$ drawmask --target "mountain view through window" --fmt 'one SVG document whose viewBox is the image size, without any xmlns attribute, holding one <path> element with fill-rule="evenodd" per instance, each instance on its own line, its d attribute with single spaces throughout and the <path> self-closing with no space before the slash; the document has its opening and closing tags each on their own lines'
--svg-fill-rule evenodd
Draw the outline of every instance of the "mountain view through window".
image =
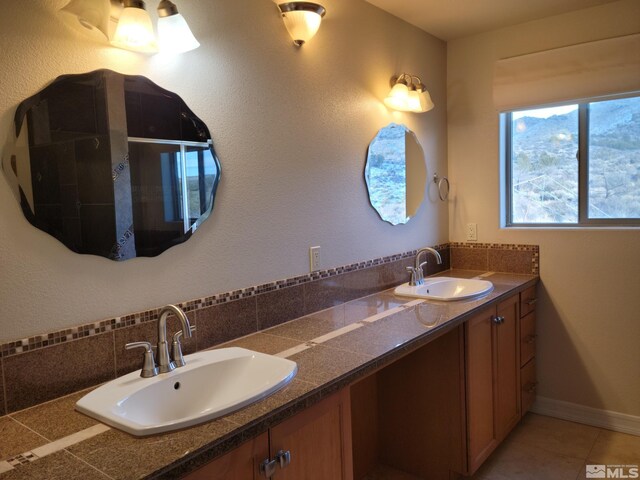
<svg viewBox="0 0 640 480">
<path fill-rule="evenodd" d="M 566 106 L 513 112 L 511 118 L 511 224 L 570 224 L 579 222 L 579 185 L 580 181 L 579 158 L 579 104 Z M 587 210 L 589 219 L 640 219 L 640 97 L 631 98 L 589 103 L 583 106 L 588 111 L 588 154 L 581 160 L 586 163 L 587 185 Z"/>
</svg>

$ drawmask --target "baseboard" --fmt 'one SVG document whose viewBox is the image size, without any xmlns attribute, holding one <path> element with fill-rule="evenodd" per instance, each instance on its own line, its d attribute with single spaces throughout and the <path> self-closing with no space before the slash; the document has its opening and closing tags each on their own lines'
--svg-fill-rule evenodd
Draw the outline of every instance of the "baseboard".
<svg viewBox="0 0 640 480">
<path fill-rule="evenodd" d="M 603 410 L 572 403 L 538 396 L 531 409 L 532 412 L 539 414 L 584 424 L 607 429 L 619 432 L 640 436 L 640 417 L 616 412 Z"/>
</svg>

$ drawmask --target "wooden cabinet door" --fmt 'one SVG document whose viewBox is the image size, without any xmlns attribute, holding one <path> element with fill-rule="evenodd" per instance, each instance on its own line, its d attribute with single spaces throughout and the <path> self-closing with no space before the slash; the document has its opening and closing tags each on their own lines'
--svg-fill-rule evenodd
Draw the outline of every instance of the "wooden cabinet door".
<svg viewBox="0 0 640 480">
<path fill-rule="evenodd" d="M 495 335 L 495 350 L 494 355 L 495 365 L 496 407 L 495 415 L 498 440 L 502 441 L 517 423 L 520 419 L 520 366 L 519 351 L 520 343 L 518 305 L 520 298 L 516 295 L 498 304 L 497 309 L 497 317 L 502 321 L 494 323 Z"/>
<path fill-rule="evenodd" d="M 268 433 L 266 432 L 259 436 L 246 442 L 228 453 L 214 460 L 203 467 L 183 477 L 183 480 L 257 480 L 261 478 L 259 471 L 259 466 L 261 462 L 269 457 L 269 440 Z"/>
<path fill-rule="evenodd" d="M 480 312 L 467 321 L 465 327 L 466 356 L 465 361 L 467 394 L 466 398 L 468 449 L 468 474 L 473 474 L 499 443 L 494 420 L 495 400 L 494 377 L 494 348 L 495 334 L 493 321 L 495 314 L 495 307 L 490 307 Z"/>
<path fill-rule="evenodd" d="M 279 480 L 352 480 L 351 428 L 349 388 L 343 390 L 270 429 L 270 447 L 271 459 L 281 450 L 290 452 L 290 464 L 282 469 L 278 468 L 275 478 Z"/>
</svg>

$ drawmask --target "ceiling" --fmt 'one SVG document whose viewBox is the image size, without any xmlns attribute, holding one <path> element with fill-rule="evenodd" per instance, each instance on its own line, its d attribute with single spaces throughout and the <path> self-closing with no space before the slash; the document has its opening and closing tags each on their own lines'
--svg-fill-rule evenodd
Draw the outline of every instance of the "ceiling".
<svg viewBox="0 0 640 480">
<path fill-rule="evenodd" d="M 365 0 L 370 3 L 406 21 L 443 40 L 449 40 L 559 14 L 612 2 L 618 0 Z"/>
</svg>

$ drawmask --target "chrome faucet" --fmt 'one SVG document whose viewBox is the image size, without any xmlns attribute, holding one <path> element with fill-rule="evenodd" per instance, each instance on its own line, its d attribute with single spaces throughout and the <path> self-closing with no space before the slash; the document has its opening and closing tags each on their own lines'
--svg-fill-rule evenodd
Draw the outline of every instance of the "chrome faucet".
<svg viewBox="0 0 640 480">
<path fill-rule="evenodd" d="M 442 259 L 440 253 L 436 250 L 429 247 L 419 249 L 416 255 L 414 267 L 407 267 L 407 271 L 411 274 L 411 278 L 409 284 L 411 286 L 418 286 L 424 284 L 424 277 L 423 268 L 427 263 L 427 261 L 420 263 L 420 259 L 422 254 L 431 253 L 434 255 L 438 264 L 442 264 Z"/>
<path fill-rule="evenodd" d="M 169 343 L 167 340 L 167 332 L 166 328 L 168 316 L 173 313 L 181 322 L 183 335 L 186 338 L 192 338 L 192 328 L 186 315 L 182 309 L 174 305 L 167 305 L 160 310 L 158 325 L 157 365 L 159 373 L 166 373 L 176 369 L 176 364 L 172 360 L 169 353 Z M 182 359 L 183 366 L 184 364 Z"/>
</svg>

